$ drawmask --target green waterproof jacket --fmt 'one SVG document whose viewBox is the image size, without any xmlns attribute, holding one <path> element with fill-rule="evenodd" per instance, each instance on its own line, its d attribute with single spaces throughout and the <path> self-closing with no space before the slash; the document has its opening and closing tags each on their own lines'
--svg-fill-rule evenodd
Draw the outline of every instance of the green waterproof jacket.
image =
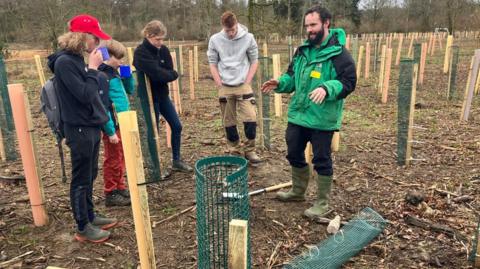
<svg viewBox="0 0 480 269">
<path fill-rule="evenodd" d="M 344 47 L 346 40 L 346 36 L 343 29 L 330 29 L 329 35 L 322 44 L 318 48 L 312 45 L 307 41 L 297 49 L 287 72 L 282 75 L 279 79 L 279 84 L 275 92 L 280 93 L 294 93 L 290 102 L 288 110 L 288 122 L 309 128 L 326 131 L 339 130 L 341 126 L 344 102 L 344 98 L 354 90 L 356 85 L 356 75 L 355 64 L 350 54 Z M 309 97 L 309 93 L 321 86 L 326 90 L 327 94 L 323 102 L 319 104 L 315 104 Z"/>
</svg>

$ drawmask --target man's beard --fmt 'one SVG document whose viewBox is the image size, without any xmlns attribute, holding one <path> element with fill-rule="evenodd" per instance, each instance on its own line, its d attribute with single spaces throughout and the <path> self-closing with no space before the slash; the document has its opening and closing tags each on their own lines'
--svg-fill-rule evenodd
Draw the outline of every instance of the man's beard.
<svg viewBox="0 0 480 269">
<path fill-rule="evenodd" d="M 316 45 L 320 45 L 324 36 L 324 28 L 322 25 L 322 29 L 317 33 L 315 35 L 312 39 L 311 34 L 312 33 L 308 33 L 308 38 L 311 44 Z"/>
</svg>

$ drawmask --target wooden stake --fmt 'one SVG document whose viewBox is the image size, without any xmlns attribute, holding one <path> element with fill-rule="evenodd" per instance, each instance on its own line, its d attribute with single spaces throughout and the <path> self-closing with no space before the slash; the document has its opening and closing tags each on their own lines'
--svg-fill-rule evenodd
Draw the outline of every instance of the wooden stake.
<svg viewBox="0 0 480 269">
<path fill-rule="evenodd" d="M 350 51 L 350 42 L 351 40 L 350 35 L 347 35 L 345 48 Z"/>
<path fill-rule="evenodd" d="M 356 73 L 357 71 L 357 78 L 360 78 L 361 73 L 362 59 L 363 54 L 364 50 L 364 46 L 362 46 L 364 45 L 360 46 L 357 59 L 357 65 L 356 69 L 357 67 Z"/>
<path fill-rule="evenodd" d="M 453 43 L 453 36 L 451 35 L 449 35 L 447 39 L 446 49 L 445 50 L 444 63 L 443 70 L 444 74 L 447 74 L 448 72 L 450 53 L 451 47 Z"/>
<path fill-rule="evenodd" d="M 184 73 L 183 62 L 183 46 L 181 45 L 178 46 L 179 50 L 179 56 L 178 54 L 180 65 L 178 68 L 180 76 L 181 75 L 185 74 Z"/>
<path fill-rule="evenodd" d="M 431 33 L 429 33 L 429 38 L 428 47 L 428 51 L 427 53 L 431 54 L 432 48 L 434 37 L 435 36 Z"/>
<path fill-rule="evenodd" d="M 309 142 L 308 141 L 304 152 L 306 161 L 309 166 L 310 176 L 313 176 L 313 162 L 312 164 L 313 156 L 313 151 L 312 144 Z"/>
<path fill-rule="evenodd" d="M 262 47 L 263 52 L 263 56 L 266 57 L 268 57 L 268 46 L 266 42 L 263 43 L 263 49 Z"/>
<path fill-rule="evenodd" d="M 335 131 L 332 138 L 331 150 L 334 152 L 338 152 L 340 147 L 340 133 L 339 131 Z"/>
<path fill-rule="evenodd" d="M 153 104 L 152 90 L 151 87 L 150 80 L 146 74 L 145 75 L 145 82 L 149 105 L 151 115 L 153 132 L 154 132 L 154 138 L 157 151 L 158 161 L 159 159 L 159 165 L 161 162 L 161 150 L 159 132 L 158 134 L 159 130 L 157 123 L 155 112 Z M 168 142 L 168 137 L 167 140 Z"/>
<path fill-rule="evenodd" d="M 22 84 L 8 84 L 8 91 L 12 109 L 14 122 L 24 171 L 25 175 L 30 202 L 32 209 L 33 218 L 35 226 L 42 226 L 47 225 L 49 221 L 47 212 L 44 206 L 45 202 L 42 183 L 39 173 L 37 158 L 36 153 L 36 148 L 33 134 L 34 128 L 27 93 L 25 92 Z"/>
<path fill-rule="evenodd" d="M 385 63 L 385 72 L 383 85 L 382 96 L 382 103 L 386 104 L 385 103 L 387 102 L 389 87 L 390 76 L 391 70 L 391 66 L 393 50 L 391 48 L 387 50 L 387 55 Z"/>
<path fill-rule="evenodd" d="M 366 45 L 365 62 L 365 71 L 364 76 L 366 80 L 369 78 L 370 64 L 371 60 L 370 59 L 371 51 L 371 47 L 369 42 L 367 42 Z"/>
<path fill-rule="evenodd" d="M 431 56 L 433 56 L 435 51 L 435 46 L 437 38 L 437 34 L 435 34 L 437 33 L 433 34 L 433 38 L 432 45 L 430 53 Z"/>
<path fill-rule="evenodd" d="M 413 52 L 412 47 L 413 49 L 413 43 L 415 39 L 413 35 L 412 35 L 409 46 L 408 51 L 407 57 L 411 57 L 409 58 L 413 57 Z"/>
<path fill-rule="evenodd" d="M 118 116 L 122 141 L 122 145 L 125 157 L 126 170 L 131 198 L 131 202 L 137 242 L 140 259 L 140 268 L 145 269 L 154 269 L 156 266 L 152 234 L 148 202 L 148 196 L 145 179 L 143 161 L 136 112 L 134 111 L 118 112 Z"/>
<path fill-rule="evenodd" d="M 424 72 L 426 63 L 427 52 L 428 48 L 428 44 L 425 42 L 426 43 L 422 43 L 421 55 L 420 62 L 420 66 L 419 77 L 418 81 L 419 85 L 423 85 Z"/>
<path fill-rule="evenodd" d="M 198 46 L 194 46 L 194 74 L 195 82 L 198 82 L 199 80 L 199 70 L 198 53 Z"/>
<path fill-rule="evenodd" d="M 180 93 L 179 86 L 179 79 L 177 78 L 178 79 L 172 82 L 171 83 L 172 87 L 173 95 L 175 106 L 177 113 L 182 114 L 182 109 Z M 173 68 L 178 71 L 177 63 L 177 59 L 176 52 L 174 51 L 170 53 L 173 61 Z"/>
<path fill-rule="evenodd" d="M 195 99 L 195 95 L 194 80 L 194 73 L 193 58 L 193 54 L 192 50 L 189 50 L 188 55 L 189 53 L 189 77 L 190 95 L 190 99 L 193 100 Z"/>
<path fill-rule="evenodd" d="M 475 51 L 472 68 L 471 69 L 469 73 L 469 78 L 467 82 L 468 82 L 465 92 L 464 101 L 462 107 L 461 120 L 466 121 L 468 121 L 469 114 L 473 97 L 475 85 L 476 84 L 477 76 L 479 71 L 480 59 L 480 49 L 475 50 Z"/>
<path fill-rule="evenodd" d="M 273 67 L 273 77 L 277 79 L 281 76 L 281 72 L 280 67 L 281 69 L 280 58 L 280 54 L 274 54 L 272 55 Z M 282 99 L 281 94 L 279 94 L 275 93 L 274 98 L 275 116 L 279 117 L 282 116 Z"/>
<path fill-rule="evenodd" d="M 134 71 L 136 70 L 133 64 L 133 49 L 132 47 L 128 47 L 127 49 L 128 57 L 129 65 L 131 66 L 131 70 Z"/>
<path fill-rule="evenodd" d="M 395 64 L 397 67 L 400 63 L 401 54 L 403 42 L 403 35 L 401 35 L 399 41 L 397 51 Z"/>
<path fill-rule="evenodd" d="M 248 239 L 248 221 L 242 220 L 234 219 L 230 221 L 229 228 L 228 254 L 228 268 L 233 269 L 246 269 L 248 265 L 247 259 Z"/>
<path fill-rule="evenodd" d="M 412 86 L 412 90 L 410 106 L 409 122 L 409 126 L 407 140 L 406 159 L 405 163 L 408 167 L 412 158 L 412 151 L 411 146 L 412 148 L 413 134 L 414 115 L 415 111 L 416 93 L 416 92 L 418 73 L 418 64 L 414 64 L 413 71 Z"/>
<path fill-rule="evenodd" d="M 34 57 L 36 64 L 37 71 L 39 78 L 40 83 L 42 87 L 44 86 L 46 81 L 45 78 L 43 68 L 41 62 L 40 56 L 39 55 L 35 55 Z"/>
<path fill-rule="evenodd" d="M 385 67 L 386 57 L 386 45 L 382 45 L 381 63 L 379 73 L 378 89 L 378 93 L 381 94 L 383 92 L 383 88 Z"/>
<path fill-rule="evenodd" d="M 477 74 L 477 77 L 475 89 L 475 95 L 478 95 L 479 91 L 480 81 L 480 74 Z M 480 70 L 479 71 L 480 73 Z"/>
</svg>

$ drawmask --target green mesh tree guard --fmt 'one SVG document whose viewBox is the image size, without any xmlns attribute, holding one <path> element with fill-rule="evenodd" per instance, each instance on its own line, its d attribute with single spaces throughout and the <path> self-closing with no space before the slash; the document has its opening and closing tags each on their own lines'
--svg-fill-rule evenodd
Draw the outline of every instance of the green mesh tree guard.
<svg viewBox="0 0 480 269">
<path fill-rule="evenodd" d="M 13 161 L 17 159 L 17 155 L 15 139 L 15 131 L 14 127 L 12 111 L 8 91 L 8 82 L 5 62 L 2 53 L 0 53 L 0 89 L 2 102 L 0 102 L 0 126 L 2 133 L 4 141 L 6 155 L 7 161 Z"/>
<path fill-rule="evenodd" d="M 147 176 L 150 179 L 147 181 L 155 181 L 160 180 L 161 176 L 160 161 L 158 157 L 154 133 L 153 124 L 151 115 L 145 83 L 145 73 L 137 70 L 137 80 L 138 84 L 137 91 L 137 96 L 133 97 L 131 102 L 132 110 L 136 110 L 137 112 L 138 121 L 141 140 L 141 146 L 143 149 L 148 148 L 148 150 L 142 150 L 143 158 Z"/>
<path fill-rule="evenodd" d="M 414 63 L 418 64 L 420 63 L 421 53 L 421 44 L 417 43 L 416 42 L 413 46 L 414 52 L 413 57 Z"/>
<path fill-rule="evenodd" d="M 336 234 L 331 236 L 326 240 L 301 255 L 294 258 L 295 259 L 283 268 L 285 269 L 327 269 L 340 268 L 342 264 L 346 262 L 362 250 L 365 246 L 382 232 L 387 224 L 386 220 L 371 208 L 365 208 L 356 216 L 339 230 Z"/>
<path fill-rule="evenodd" d="M 406 155 L 407 141 L 409 125 L 409 120 L 410 106 L 412 91 L 412 84 L 413 70 L 414 60 L 408 59 L 402 59 L 400 62 L 400 68 L 399 81 L 397 103 L 398 107 L 397 132 L 397 163 L 400 165 L 405 165 L 406 161 Z"/>
<path fill-rule="evenodd" d="M 456 86 L 457 68 L 459 57 L 459 47 L 457 46 L 453 46 L 451 47 L 452 59 L 451 68 L 450 73 L 448 85 L 449 85 L 448 99 L 450 100 L 455 96 L 456 92 Z"/>
<path fill-rule="evenodd" d="M 378 46 L 379 40 L 376 38 L 375 37 L 374 44 L 374 59 L 373 72 L 375 73 L 377 69 L 378 53 Z"/>
<path fill-rule="evenodd" d="M 248 191 L 248 179 L 247 160 L 243 158 L 234 156 L 215 156 L 202 159 L 196 162 L 195 166 L 196 180 L 197 226 L 198 254 L 198 268 L 202 269 L 223 268 L 228 269 L 228 240 L 229 222 L 233 219 L 239 219 L 248 221 L 250 213 Z M 251 264 L 250 251 L 250 243 L 248 243 L 248 255 L 247 260 L 249 269 Z"/>
</svg>

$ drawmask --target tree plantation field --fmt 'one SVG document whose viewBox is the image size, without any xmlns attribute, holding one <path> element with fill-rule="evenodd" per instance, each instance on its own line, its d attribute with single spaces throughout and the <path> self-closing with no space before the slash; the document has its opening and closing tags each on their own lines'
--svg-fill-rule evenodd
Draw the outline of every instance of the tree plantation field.
<svg viewBox="0 0 480 269">
<path fill-rule="evenodd" d="M 446 99 L 447 75 L 443 73 L 443 68 L 446 39 L 442 39 L 443 49 L 437 47 L 434 56 L 427 55 L 424 83 L 417 91 L 414 122 L 413 140 L 421 142 L 413 144 L 412 152 L 415 159 L 409 166 L 397 166 L 397 99 L 399 67 L 394 64 L 398 40 L 392 41 L 393 60 L 387 104 L 382 104 L 376 87 L 378 72 L 373 72 L 374 53 L 372 48 L 370 79 L 359 78 L 356 90 L 346 99 L 339 151 L 334 153 L 334 182 L 330 206 L 332 210 L 326 217 L 330 219 L 338 215 L 346 222 L 366 207 L 371 207 L 388 221 L 385 230 L 356 255 L 344 264 L 342 268 L 472 268 L 466 257 L 472 252 L 473 237 L 478 223 L 480 168 L 480 103 L 475 95 L 468 122 L 460 122 L 460 115 L 471 59 L 479 44 L 478 39 L 464 38 L 453 41 L 461 48 L 457 71 L 456 96 L 451 100 Z M 139 260 L 131 207 L 106 208 L 104 204 L 103 181 L 100 162 L 100 174 L 95 182 L 94 195 L 95 208 L 101 213 L 121 219 L 121 225 L 115 228 L 108 243 L 93 245 L 74 241 L 74 221 L 70 210 L 69 185 L 61 182 L 60 162 L 54 137 L 40 108 L 39 95 L 40 87 L 33 57 L 26 52 L 27 56 L 7 59 L 8 83 L 23 83 L 27 90 L 33 119 L 39 170 L 43 184 L 50 223 L 43 227 L 34 227 L 25 181 L 13 179 L 0 179 L 0 264 L 22 254 L 28 254 L 9 264 L 6 268 L 43 268 L 50 266 L 69 268 L 137 268 Z M 282 203 L 274 199 L 274 192 L 251 197 L 249 223 L 252 260 L 252 268 L 280 268 L 295 257 L 327 238 L 326 225 L 302 217 L 302 213 L 315 200 L 316 184 L 310 181 L 306 202 Z M 183 125 L 182 152 L 184 160 L 191 164 L 204 157 L 223 154 L 226 145 L 217 96 L 210 74 L 205 54 L 206 44 L 199 46 L 199 82 L 195 83 L 195 101 L 189 98 L 188 46 L 183 47 L 184 71 L 181 94 L 183 111 L 180 117 Z M 196 210 L 194 209 L 152 227 L 157 268 L 197 268 Z M 283 116 L 275 118 L 272 97 L 271 116 L 271 149 L 258 152 L 266 162 L 255 167 L 249 166 L 248 190 L 254 190 L 290 181 L 290 166 L 286 159 L 285 131 L 287 123 L 286 112 L 290 96 L 283 95 Z M 158 222 L 195 205 L 195 178 L 193 174 L 174 173 L 169 181 L 147 185 L 151 222 Z M 14 162 L 1 163 L 0 175 L 11 177 L 24 174 L 20 159 Z M 269 54 L 281 53 L 282 71 L 288 66 L 287 46 L 285 42 L 269 44 Z M 171 150 L 166 147 L 164 124 L 161 128 L 163 166 L 170 165 Z M 415 207 L 405 197 L 413 192 L 424 196 L 424 202 Z M 420 227 L 411 221 L 416 218 L 446 228 L 442 230 L 429 226 Z M 406 56 L 409 39 L 405 39 L 401 56 Z M 68 150 L 66 156 L 67 172 L 71 170 Z M 103 160 L 103 148 L 99 154 Z"/>
</svg>

